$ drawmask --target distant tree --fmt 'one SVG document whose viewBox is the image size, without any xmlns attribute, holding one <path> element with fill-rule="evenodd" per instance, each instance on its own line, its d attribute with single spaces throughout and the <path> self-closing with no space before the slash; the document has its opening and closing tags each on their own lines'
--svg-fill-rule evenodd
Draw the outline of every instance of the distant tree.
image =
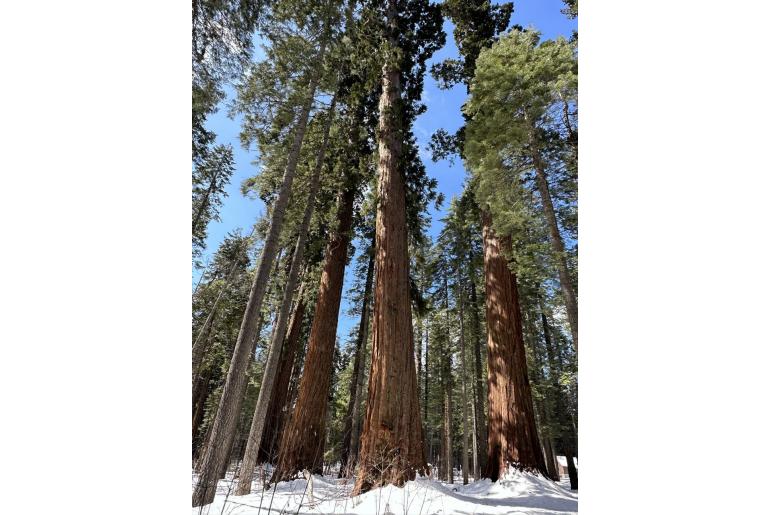
<svg viewBox="0 0 770 515">
<path fill-rule="evenodd" d="M 193 258 L 198 257 L 204 249 L 208 223 L 212 220 L 219 220 L 219 209 L 222 205 L 223 198 L 227 196 L 225 187 L 229 182 L 235 168 L 232 147 L 228 145 L 218 145 L 205 155 L 193 171 L 192 210 L 192 234 Z"/>
</svg>

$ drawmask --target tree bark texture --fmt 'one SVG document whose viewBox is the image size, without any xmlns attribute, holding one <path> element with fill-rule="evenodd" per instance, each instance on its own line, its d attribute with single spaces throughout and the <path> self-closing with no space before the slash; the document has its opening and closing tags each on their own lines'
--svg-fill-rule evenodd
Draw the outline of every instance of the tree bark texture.
<svg viewBox="0 0 770 515">
<path fill-rule="evenodd" d="M 285 481 L 306 469 L 314 473 L 322 473 L 323 444 L 325 439 L 325 423 L 336 338 L 336 334 L 352 221 L 354 194 L 353 185 L 348 185 L 338 198 L 338 225 L 327 243 L 324 266 L 322 271 L 317 302 L 309 339 L 304 371 L 300 383 L 298 398 L 291 419 L 283 433 L 276 467 L 271 482 Z"/>
<path fill-rule="evenodd" d="M 537 433 L 527 369 L 516 278 L 509 268 L 501 247 L 509 245 L 509 240 L 497 237 L 491 225 L 492 221 L 488 212 L 482 212 L 486 293 L 488 365 L 488 403 L 489 407 L 488 458 L 484 476 L 496 481 L 511 466 L 525 470 L 536 471 L 546 475 L 547 471 Z"/>
</svg>

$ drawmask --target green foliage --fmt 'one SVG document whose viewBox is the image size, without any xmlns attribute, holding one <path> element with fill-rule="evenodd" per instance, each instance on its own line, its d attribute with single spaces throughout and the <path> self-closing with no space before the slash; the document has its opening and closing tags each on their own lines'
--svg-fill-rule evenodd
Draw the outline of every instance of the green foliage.
<svg viewBox="0 0 770 515">
<path fill-rule="evenodd" d="M 219 220 L 219 209 L 222 204 L 223 198 L 227 196 L 225 188 L 229 182 L 235 168 L 232 147 L 228 145 L 217 145 L 203 155 L 200 160 L 194 162 L 192 188 L 192 234 L 193 258 L 198 257 L 205 246 L 208 223 L 212 220 Z"/>
<path fill-rule="evenodd" d="M 576 237 L 577 170 L 572 165 L 574 147 L 570 141 L 570 127 L 575 135 L 576 120 L 572 119 L 577 91 L 577 63 L 574 47 L 562 38 L 540 44 L 538 32 L 514 30 L 479 55 L 475 77 L 471 86 L 471 97 L 463 109 L 468 119 L 464 151 L 467 163 L 473 174 L 473 183 L 477 201 L 491 211 L 495 229 L 500 235 L 515 235 L 514 256 L 519 274 L 544 277 L 552 267 L 543 217 L 534 192 L 533 155 L 537 154 L 548 169 L 549 187 L 567 234 Z"/>
<path fill-rule="evenodd" d="M 488 0 L 446 0 L 442 5 L 442 11 L 454 23 L 454 38 L 460 54 L 463 58 L 461 63 L 457 60 L 447 60 L 432 67 L 431 73 L 442 88 L 447 89 L 458 83 L 467 82 L 473 77 L 477 58 L 482 49 L 489 47 L 495 40 L 497 34 L 505 30 L 508 25 L 513 9 L 513 3 L 509 2 L 494 5 Z"/>
</svg>

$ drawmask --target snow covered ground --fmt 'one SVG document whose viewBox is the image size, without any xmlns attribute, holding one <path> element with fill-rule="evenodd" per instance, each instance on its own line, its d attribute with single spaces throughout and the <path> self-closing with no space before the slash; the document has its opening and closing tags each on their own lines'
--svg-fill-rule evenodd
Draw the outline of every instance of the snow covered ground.
<svg viewBox="0 0 770 515">
<path fill-rule="evenodd" d="M 454 485 L 431 478 L 419 478 L 406 484 L 404 488 L 389 486 L 371 491 L 353 498 L 348 497 L 354 480 L 337 479 L 336 474 L 332 476 L 314 475 L 310 487 L 305 479 L 282 482 L 275 487 L 264 491 L 260 481 L 253 482 L 252 494 L 245 496 L 233 496 L 234 484 L 230 475 L 219 482 L 217 496 L 212 504 L 192 510 L 195 515 L 313 514 L 430 515 L 462 514 L 467 515 L 529 514 L 561 514 L 578 513 L 577 492 L 570 492 L 568 480 L 558 484 L 536 475 L 514 471 L 494 484 L 487 479 L 463 485 L 461 477 Z"/>
</svg>

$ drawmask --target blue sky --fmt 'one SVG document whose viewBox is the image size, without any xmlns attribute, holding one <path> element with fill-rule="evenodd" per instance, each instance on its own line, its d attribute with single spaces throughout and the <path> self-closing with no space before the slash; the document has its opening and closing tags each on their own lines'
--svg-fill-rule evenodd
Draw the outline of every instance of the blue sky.
<svg viewBox="0 0 770 515">
<path fill-rule="evenodd" d="M 441 230 L 441 220 L 452 196 L 460 194 L 466 174 L 460 161 L 456 160 L 453 166 L 446 160 L 436 163 L 432 162 L 426 149 L 431 134 L 441 127 L 453 133 L 463 122 L 460 109 L 466 97 L 464 84 L 447 91 L 439 90 L 434 80 L 427 74 L 423 96 L 423 101 L 429 109 L 415 121 L 414 131 L 421 148 L 421 155 L 429 175 L 437 179 L 438 189 L 447 199 L 438 212 L 432 205 L 429 210 L 432 222 L 429 233 L 434 238 Z M 264 212 L 264 203 L 243 197 L 239 192 L 241 182 L 255 174 L 257 170 L 252 163 L 256 157 L 256 152 L 242 149 L 239 139 L 240 120 L 227 118 L 226 109 L 222 108 L 208 119 L 207 126 L 216 133 L 218 143 L 229 143 L 233 146 L 236 169 L 226 190 L 228 194 L 220 211 L 221 222 L 212 222 L 208 227 L 207 247 L 203 259 L 213 254 L 227 233 L 238 228 L 245 234 L 249 232 L 252 225 Z M 515 3 L 510 23 L 534 27 L 542 33 L 542 39 L 552 39 L 562 35 L 568 38 L 577 27 L 577 20 L 569 20 L 560 12 L 564 7 L 562 0 L 523 0 Z M 452 33 L 453 25 L 445 21 L 444 28 L 447 35 L 446 46 L 434 54 L 430 62 L 438 62 L 451 57 L 459 57 Z M 350 305 L 344 294 L 337 333 L 342 343 L 358 320 L 345 315 Z M 350 265 L 345 274 L 345 294 L 350 286 L 352 275 Z M 200 274 L 193 273 L 193 286 Z"/>
</svg>

